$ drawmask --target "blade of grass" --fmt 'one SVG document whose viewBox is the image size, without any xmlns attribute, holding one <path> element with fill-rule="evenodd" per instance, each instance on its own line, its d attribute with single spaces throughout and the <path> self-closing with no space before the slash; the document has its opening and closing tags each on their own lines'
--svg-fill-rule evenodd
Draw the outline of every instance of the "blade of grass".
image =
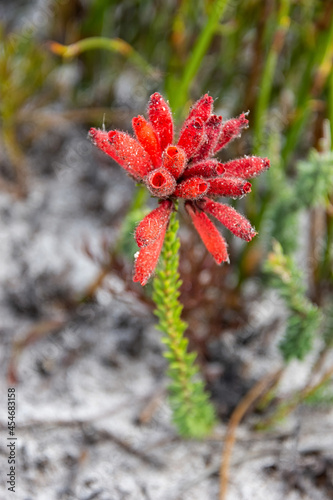
<svg viewBox="0 0 333 500">
<path fill-rule="evenodd" d="M 210 14 L 206 24 L 198 38 L 195 44 L 192 52 L 186 63 L 182 77 L 177 91 L 168 96 L 173 109 L 177 112 L 183 107 L 188 97 L 188 91 L 193 80 L 197 74 L 201 64 L 202 60 L 205 55 L 213 37 L 217 30 L 220 20 L 223 15 L 229 0 L 216 0 L 212 6 Z"/>
<path fill-rule="evenodd" d="M 333 68 L 331 68 L 329 80 L 329 86 L 328 107 L 328 114 L 330 126 L 330 148 L 332 152 L 333 150 Z"/>
<path fill-rule="evenodd" d="M 260 89 L 255 109 L 254 132 L 254 154 L 260 154 L 262 146 L 265 120 L 271 94 L 278 57 L 282 49 L 286 33 L 287 33 L 290 23 L 289 13 L 290 9 L 290 0 L 285 0 L 281 2 L 277 18 L 276 29 L 263 71 L 261 81 L 259 88 Z"/>
<path fill-rule="evenodd" d="M 323 259 L 321 263 L 321 267 L 320 272 L 322 279 L 333 274 L 332 268 L 333 254 L 333 199 L 331 195 L 330 208 L 327 209 L 326 216 L 327 232 L 324 252 L 323 253 Z M 333 151 L 333 69 L 331 68 L 329 79 L 328 100 L 328 113 L 330 128 L 330 150 Z"/>
<path fill-rule="evenodd" d="M 324 31 L 319 33 L 317 42 L 314 49 L 309 58 L 307 67 L 299 89 L 297 93 L 298 97 L 297 106 L 295 112 L 295 118 L 288 131 L 286 141 L 282 151 L 282 159 L 285 165 L 290 156 L 295 149 L 302 130 L 308 119 L 311 113 L 311 109 L 313 101 L 319 94 L 322 90 L 330 73 L 332 63 L 333 47 L 333 12 L 331 16 L 329 28 Z M 313 79 L 311 77 L 314 66 L 318 68 Z"/>
</svg>

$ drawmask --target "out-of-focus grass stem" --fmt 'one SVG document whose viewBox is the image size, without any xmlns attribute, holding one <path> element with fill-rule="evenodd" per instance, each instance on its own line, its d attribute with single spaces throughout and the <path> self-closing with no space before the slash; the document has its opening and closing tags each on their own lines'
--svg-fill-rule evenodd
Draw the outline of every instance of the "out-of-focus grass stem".
<svg viewBox="0 0 333 500">
<path fill-rule="evenodd" d="M 327 230 L 326 241 L 320 273 L 322 278 L 326 278 L 333 275 L 332 269 L 333 253 L 333 192 L 332 194 L 329 207 L 327 210 L 326 215 Z M 331 67 L 329 79 L 328 100 L 328 114 L 330 126 L 330 150 L 333 151 L 333 68 Z"/>
<path fill-rule="evenodd" d="M 277 18 L 276 29 L 263 71 L 260 85 L 260 89 L 256 105 L 254 127 L 254 154 L 260 154 L 263 139 L 264 127 L 266 115 L 269 104 L 274 78 L 274 75 L 276 68 L 279 55 L 283 46 L 284 40 L 290 24 L 289 12 L 290 10 L 290 0 L 285 0 L 281 2 Z"/>
<path fill-rule="evenodd" d="M 294 150 L 301 132 L 311 113 L 313 99 L 316 99 L 322 90 L 326 83 L 330 73 L 332 65 L 333 47 L 333 14 L 332 12 L 329 28 L 318 34 L 317 42 L 313 51 L 310 55 L 305 73 L 297 93 L 298 97 L 295 113 L 295 117 L 287 133 L 286 141 L 282 151 L 282 159 L 285 165 Z M 313 78 L 312 76 L 314 67 L 318 67 Z"/>
<path fill-rule="evenodd" d="M 118 53 L 126 57 L 142 71 L 150 76 L 154 78 L 158 78 L 160 73 L 151 67 L 147 61 L 127 42 L 119 38 L 93 37 L 89 37 L 67 46 L 58 43 L 53 41 L 49 43 L 49 47 L 52 52 L 65 58 L 71 58 L 77 56 L 82 53 L 91 50 L 98 49 L 102 49 L 110 51 L 114 53 Z"/>
<path fill-rule="evenodd" d="M 193 80 L 196 76 L 200 67 L 202 61 L 210 45 L 212 38 L 215 34 L 228 2 L 228 0 L 215 0 L 211 8 L 211 11 L 209 17 L 205 26 L 201 32 L 194 46 L 193 50 L 186 63 L 179 87 L 173 94 L 169 96 L 172 108 L 178 113 L 180 109 L 184 106 L 188 98 L 188 91 Z"/>
</svg>

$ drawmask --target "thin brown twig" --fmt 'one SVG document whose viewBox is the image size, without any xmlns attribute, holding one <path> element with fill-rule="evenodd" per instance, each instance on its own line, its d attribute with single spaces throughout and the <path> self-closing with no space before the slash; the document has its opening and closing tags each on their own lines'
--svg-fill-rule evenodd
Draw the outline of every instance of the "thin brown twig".
<svg viewBox="0 0 333 500">
<path fill-rule="evenodd" d="M 286 402 L 282 401 L 275 411 L 274 414 L 264 421 L 261 425 L 261 429 L 265 429 L 270 427 L 275 424 L 277 420 L 284 418 L 294 410 L 302 401 L 316 393 L 316 391 L 322 387 L 323 385 L 333 377 L 333 367 L 332 367 L 326 371 L 315 385 L 307 384 L 304 388 L 299 391 Z"/>
<path fill-rule="evenodd" d="M 2 138 L 6 154 L 9 160 L 15 176 L 15 182 L 17 186 L 17 192 L 20 198 L 25 198 L 27 194 L 27 181 L 28 175 L 27 162 L 23 152 L 20 147 L 17 140 L 14 128 L 9 126 L 2 130 Z"/>
<path fill-rule="evenodd" d="M 8 369 L 7 374 L 8 382 L 12 384 L 16 384 L 18 382 L 17 369 L 18 360 L 22 352 L 26 346 L 31 344 L 35 342 L 41 338 L 49 334 L 57 331 L 63 327 L 67 319 L 63 318 L 61 319 L 48 319 L 40 321 L 34 324 L 28 331 L 23 338 L 18 339 L 13 342 L 12 352 L 9 361 Z"/>
<path fill-rule="evenodd" d="M 319 388 L 333 377 L 333 366 L 325 372 L 317 383 L 311 387 L 307 386 L 301 391 L 300 396 L 298 401 L 300 401 L 314 394 Z"/>
<path fill-rule="evenodd" d="M 0 191 L 6 192 L 13 196 L 13 197 L 17 199 L 21 199 L 23 196 L 22 190 L 21 189 L 15 182 L 6 180 L 6 179 L 0 177 Z"/>
<path fill-rule="evenodd" d="M 330 352 L 330 347 L 325 345 L 321 351 L 320 352 L 317 359 L 314 364 L 311 370 L 309 378 L 309 381 L 307 385 L 308 387 L 311 383 L 311 382 L 317 375 L 323 366 L 326 360 L 329 350 Z"/>
<path fill-rule="evenodd" d="M 138 417 L 138 421 L 141 425 L 150 423 L 159 407 L 161 406 L 164 396 L 166 392 L 166 387 L 165 389 L 164 385 L 159 387 L 149 399 L 141 410 Z"/>
<path fill-rule="evenodd" d="M 94 280 L 88 285 L 86 289 L 82 295 L 78 300 L 79 303 L 84 302 L 85 302 L 92 299 L 95 295 L 97 291 L 102 285 L 104 280 L 112 270 L 112 263 L 113 265 L 112 261 L 110 264 L 103 267 L 102 267 L 100 271 Z"/>
<path fill-rule="evenodd" d="M 256 404 L 256 410 L 257 408 L 260 412 L 261 411 L 265 410 L 275 397 L 280 381 L 285 371 L 286 365 L 280 372 L 279 376 L 274 380 L 274 383 L 270 386 L 269 390 L 264 393 L 259 399 Z"/>
<path fill-rule="evenodd" d="M 279 376 L 282 369 L 280 369 L 264 377 L 257 382 L 239 403 L 233 413 L 230 419 L 227 430 L 225 442 L 222 455 L 220 470 L 220 487 L 219 500 L 225 500 L 229 480 L 230 462 L 232 451 L 236 438 L 236 431 L 239 424 L 246 413 L 251 406 L 256 400 L 275 380 Z"/>
</svg>

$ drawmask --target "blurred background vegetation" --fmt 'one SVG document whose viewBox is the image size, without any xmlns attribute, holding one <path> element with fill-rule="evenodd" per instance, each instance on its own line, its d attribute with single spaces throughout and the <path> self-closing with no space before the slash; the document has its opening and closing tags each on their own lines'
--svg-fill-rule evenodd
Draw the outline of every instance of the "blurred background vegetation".
<svg viewBox="0 0 333 500">
<path fill-rule="evenodd" d="M 218 0 L 145 0 L 54 0 L 31 3 L 15 0 L 1 9 L 0 44 L 0 139 L 1 143 L 0 188 L 13 197 L 13 202 L 24 202 L 35 175 L 55 175 L 52 171 L 42 172 L 29 164 L 30 150 L 36 150 L 45 135 L 59 135 L 64 142 L 67 129 L 75 125 L 85 134 L 90 126 L 129 129 L 132 116 L 144 112 L 150 94 L 158 90 L 169 99 L 176 120 L 179 124 L 192 103 L 207 91 L 215 98 L 215 110 L 226 119 L 249 110 L 250 128 L 222 154 L 222 161 L 246 154 L 266 156 L 271 160 L 271 169 L 254 182 L 252 194 L 234 204 L 252 221 L 260 235 L 249 244 L 244 244 L 227 235 L 231 260 L 231 265 L 217 268 L 201 247 L 194 231 L 184 233 L 181 253 L 182 299 L 192 347 L 197 350 L 201 364 L 210 356 L 208 344 L 224 328 L 245 328 L 249 321 L 246 303 L 249 298 L 248 283 L 255 283 L 255 298 L 265 296 L 269 287 L 274 287 L 285 301 L 289 317 L 280 346 L 281 354 L 286 363 L 295 358 L 304 359 L 315 343 L 319 366 L 333 345 L 333 77 L 333 5 L 332 1 Z M 128 214 L 118 243 L 112 247 L 99 277 L 81 298 L 89 301 L 108 272 L 118 272 L 131 288 L 131 277 L 121 262 L 133 260 L 132 229 L 145 209 L 146 198 L 142 194 L 132 203 L 128 200 Z M 149 301 L 149 290 L 140 290 L 135 284 L 135 291 Z M 96 166 L 101 159 L 96 153 Z M 182 217 L 183 226 L 189 223 Z"/>
</svg>

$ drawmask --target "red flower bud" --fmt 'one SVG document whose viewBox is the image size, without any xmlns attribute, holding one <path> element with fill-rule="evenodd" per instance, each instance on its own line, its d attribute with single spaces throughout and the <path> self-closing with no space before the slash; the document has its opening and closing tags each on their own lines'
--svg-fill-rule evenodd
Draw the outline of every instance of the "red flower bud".
<svg viewBox="0 0 333 500">
<path fill-rule="evenodd" d="M 136 254 L 135 267 L 135 273 L 133 279 L 134 282 L 140 282 L 143 287 L 146 284 L 156 267 L 162 248 L 166 230 L 167 224 L 161 232 L 157 238 L 149 245 L 140 249 L 140 251 Z"/>
<path fill-rule="evenodd" d="M 88 135 L 91 139 L 94 145 L 98 147 L 100 149 L 105 153 L 107 154 L 117 162 L 121 165 L 121 160 L 117 154 L 117 152 L 115 148 L 110 143 L 108 137 L 108 133 L 99 129 L 91 128 Z"/>
<path fill-rule="evenodd" d="M 150 158 L 148 154 L 141 145 L 141 144 L 125 132 L 115 131 L 110 131 L 108 134 L 108 138 L 117 155 L 117 162 L 124 168 L 137 180 L 142 180 L 153 168 Z"/>
<path fill-rule="evenodd" d="M 232 232 L 236 236 L 241 238 L 249 242 L 257 233 L 246 218 L 240 214 L 233 208 L 230 206 L 226 205 L 213 201 L 208 198 L 204 198 L 198 202 L 200 208 L 213 216 Z"/>
<path fill-rule="evenodd" d="M 150 157 L 154 167 L 161 167 L 161 150 L 160 146 L 159 141 L 153 128 L 151 124 L 146 121 L 144 117 L 140 116 L 133 118 L 132 123 L 133 129 L 138 140 Z"/>
<path fill-rule="evenodd" d="M 199 148 L 192 160 L 193 162 L 197 162 L 202 161 L 209 157 L 211 153 L 213 154 L 221 131 L 222 121 L 222 116 L 212 115 L 205 124 L 205 138 L 202 144 Z"/>
<path fill-rule="evenodd" d="M 170 196 L 174 191 L 176 186 L 176 182 L 174 178 L 170 172 L 166 168 L 161 167 L 153 171 L 146 177 L 145 182 L 148 188 L 153 195 L 160 198 L 164 198 Z"/>
<path fill-rule="evenodd" d="M 173 176 L 176 179 L 182 174 L 186 165 L 186 156 L 185 152 L 182 148 L 175 146 L 170 146 L 163 152 L 163 157 L 162 166 L 168 170 Z"/>
<path fill-rule="evenodd" d="M 141 221 L 136 230 L 135 235 L 136 240 L 139 247 L 141 248 L 151 244 L 156 240 L 167 225 L 171 214 L 173 205 L 170 200 L 165 200 L 160 203 L 160 205 L 151 212 Z"/>
<path fill-rule="evenodd" d="M 148 111 L 149 119 L 154 130 L 156 134 L 159 139 L 160 145 L 162 151 L 169 145 L 173 143 L 173 121 L 171 112 L 169 107 L 167 103 L 159 93 L 154 93 L 150 98 L 148 107 Z"/>
<path fill-rule="evenodd" d="M 193 177 L 179 183 L 176 188 L 173 194 L 174 196 L 187 199 L 196 199 L 202 196 L 208 191 L 209 185 L 207 181 L 200 177 Z"/>
<path fill-rule="evenodd" d="M 224 239 L 215 226 L 205 213 L 200 211 L 190 202 L 186 202 L 185 207 L 191 218 L 195 227 L 207 249 L 212 255 L 217 263 L 220 264 L 225 261 L 225 262 L 229 262 L 226 243 Z"/>
<path fill-rule="evenodd" d="M 206 122 L 210 116 L 212 112 L 214 99 L 206 93 L 192 106 L 188 116 L 184 123 L 185 127 L 191 121 L 195 118 L 200 118 L 204 122 Z"/>
<path fill-rule="evenodd" d="M 258 175 L 263 171 L 268 169 L 270 165 L 270 161 L 266 158 L 262 158 L 253 156 L 251 157 L 245 157 L 230 161 L 224 164 L 219 164 L 225 168 L 226 175 L 229 175 L 244 178 L 250 178 L 254 177 Z"/>
<path fill-rule="evenodd" d="M 188 159 L 192 157 L 200 145 L 204 138 L 204 124 L 201 118 L 195 118 L 189 122 L 182 128 L 177 146 L 183 148 L 185 152 Z"/>
<path fill-rule="evenodd" d="M 219 177 L 208 179 L 209 183 L 208 195 L 213 195 L 230 197 L 234 198 L 241 197 L 247 193 L 251 191 L 251 183 L 235 177 Z"/>
<path fill-rule="evenodd" d="M 200 176 L 205 178 L 214 177 L 218 175 L 222 175 L 225 170 L 221 165 L 223 164 L 218 163 L 217 160 L 205 160 L 207 161 L 200 162 L 190 166 L 183 172 L 182 178 L 185 179 L 195 176 Z"/>
<path fill-rule="evenodd" d="M 243 113 L 237 118 L 231 119 L 225 122 L 222 127 L 221 133 L 216 146 L 215 147 L 215 152 L 217 152 L 223 148 L 227 144 L 234 139 L 240 136 L 242 130 L 248 127 L 248 121 Z"/>
</svg>

